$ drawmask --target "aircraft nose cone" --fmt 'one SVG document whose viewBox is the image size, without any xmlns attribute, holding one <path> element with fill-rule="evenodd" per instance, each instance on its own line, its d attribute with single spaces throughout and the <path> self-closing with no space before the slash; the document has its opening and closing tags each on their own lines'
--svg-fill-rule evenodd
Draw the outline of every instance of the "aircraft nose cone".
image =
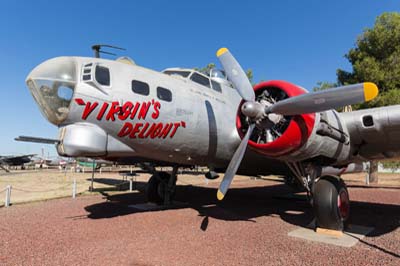
<svg viewBox="0 0 400 266">
<path fill-rule="evenodd" d="M 26 83 L 42 113 L 52 124 L 59 125 L 67 118 L 69 111 L 71 102 L 74 94 L 77 81 L 77 67 L 74 59 L 70 57 L 57 57 L 44 62 L 33 69 L 27 78 Z"/>
<path fill-rule="evenodd" d="M 74 59 L 70 57 L 58 57 L 46 61 L 40 64 L 33 69 L 28 75 L 26 80 L 33 79 L 39 79 L 58 80 L 66 82 L 76 82 L 77 78 L 76 73 L 76 65 Z"/>
</svg>

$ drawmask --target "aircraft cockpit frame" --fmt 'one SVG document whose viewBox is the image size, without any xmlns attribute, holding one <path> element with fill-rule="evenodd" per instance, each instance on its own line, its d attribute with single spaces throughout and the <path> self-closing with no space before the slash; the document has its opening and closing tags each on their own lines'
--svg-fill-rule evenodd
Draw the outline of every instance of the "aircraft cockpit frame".
<svg viewBox="0 0 400 266">
<path fill-rule="evenodd" d="M 221 93 L 222 91 L 222 86 L 232 87 L 231 83 L 225 75 L 224 71 L 216 69 L 211 69 L 208 76 L 201 72 L 194 69 L 186 68 L 168 68 L 164 70 L 163 69 L 162 73 L 187 81 L 192 82 L 198 85 L 204 86 L 208 88 Z"/>
</svg>

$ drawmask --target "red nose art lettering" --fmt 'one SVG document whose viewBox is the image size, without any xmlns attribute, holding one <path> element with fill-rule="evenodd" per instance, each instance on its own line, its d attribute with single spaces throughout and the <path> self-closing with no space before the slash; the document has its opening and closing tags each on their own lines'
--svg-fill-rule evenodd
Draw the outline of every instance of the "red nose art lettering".
<svg viewBox="0 0 400 266">
<path fill-rule="evenodd" d="M 146 132 L 147 128 L 148 128 L 150 123 L 148 122 L 146 122 L 143 127 L 143 128 L 140 133 L 138 137 L 139 138 L 144 138 L 144 132 Z"/>
<path fill-rule="evenodd" d="M 128 135 L 133 128 L 133 125 L 130 123 L 125 123 L 118 134 L 118 137 L 123 137 Z"/>
<path fill-rule="evenodd" d="M 130 119 L 134 119 L 137 112 L 139 108 L 140 104 L 141 103 L 137 102 L 134 107 L 134 108 L 131 113 L 130 115 Z"/>
<path fill-rule="evenodd" d="M 84 100 L 80 98 L 76 98 L 75 101 L 77 105 L 84 107 L 82 111 L 82 120 L 87 120 L 90 116 L 94 116 L 99 121 L 103 121 L 107 122 L 124 121 L 124 123 L 117 135 L 122 138 L 141 139 L 156 139 L 154 138 L 164 139 L 168 137 L 173 138 L 179 130 L 181 128 L 186 128 L 186 121 L 175 122 L 171 121 L 164 122 L 158 121 L 162 109 L 161 103 L 153 99 L 151 101 L 143 102 L 133 102 L 127 101 L 122 106 L 116 101 L 111 103 L 105 102 L 100 103 L 96 101 L 92 102 Z M 133 120 L 146 120 L 142 122 Z M 129 122 L 125 121 L 127 120 L 132 120 Z"/>
<path fill-rule="evenodd" d="M 133 128 L 130 134 L 129 135 L 130 138 L 136 138 L 136 134 L 140 131 L 140 129 L 143 125 L 143 123 L 136 123 Z"/>
<path fill-rule="evenodd" d="M 165 123 L 161 122 L 155 123 L 148 123 L 148 122 L 144 124 L 139 122 L 137 123 L 125 122 L 118 134 L 119 137 L 128 137 L 134 139 L 138 138 L 143 139 L 151 138 L 152 139 L 157 138 L 161 138 L 165 139 L 167 137 L 173 138 L 180 127 L 184 127 L 185 123 L 180 122 L 174 123 Z"/>
<path fill-rule="evenodd" d="M 133 104 L 131 102 L 127 102 L 123 105 L 121 113 L 118 116 L 119 119 L 122 120 L 126 120 L 129 116 L 133 107 Z"/>
<path fill-rule="evenodd" d="M 145 119 L 147 115 L 149 108 L 151 104 L 151 102 L 144 102 L 143 104 L 142 102 L 141 108 L 138 115 L 138 119 Z"/>
<path fill-rule="evenodd" d="M 160 111 L 159 110 L 161 106 L 159 102 L 155 102 L 154 105 L 154 111 L 152 115 L 153 120 L 154 119 L 157 119 L 159 116 Z"/>
<path fill-rule="evenodd" d="M 115 121 L 115 114 L 116 114 L 120 113 L 120 109 L 119 102 L 112 102 L 111 108 L 110 109 L 106 117 L 106 120 L 110 120 Z"/>
<path fill-rule="evenodd" d="M 105 112 L 106 112 L 107 109 L 109 104 L 105 102 L 104 102 L 102 107 L 100 111 L 97 116 L 97 120 L 101 121 L 103 117 Z"/>
<path fill-rule="evenodd" d="M 75 102 L 79 105 L 85 105 L 85 107 L 82 114 L 82 119 L 84 120 L 88 119 L 87 118 L 98 105 L 98 103 L 96 102 L 92 103 L 90 102 L 86 102 L 82 99 L 78 98 L 79 99 L 75 99 Z"/>
</svg>

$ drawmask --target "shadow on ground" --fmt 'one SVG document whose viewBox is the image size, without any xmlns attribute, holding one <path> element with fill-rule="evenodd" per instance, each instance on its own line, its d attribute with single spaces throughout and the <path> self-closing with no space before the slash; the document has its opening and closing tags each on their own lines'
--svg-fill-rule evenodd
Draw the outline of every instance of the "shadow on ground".
<svg viewBox="0 0 400 266">
<path fill-rule="evenodd" d="M 216 198 L 216 188 L 200 187 L 189 185 L 177 185 L 175 201 L 184 202 L 184 206 L 172 207 L 175 208 L 191 208 L 197 211 L 200 216 L 204 218 L 199 228 L 206 231 L 209 218 L 218 219 L 228 221 L 244 221 L 255 222 L 255 218 L 263 216 L 278 216 L 286 222 L 295 225 L 305 227 L 312 221 L 313 217 L 312 209 L 305 197 L 281 197 L 284 195 L 291 195 L 291 189 L 282 184 L 275 184 L 262 187 L 231 188 L 225 199 L 220 203 Z M 354 201 L 351 203 L 352 213 L 351 223 L 359 225 L 374 227 L 376 229 L 368 236 L 379 236 L 393 231 L 399 227 L 400 213 L 400 206 L 394 205 Z M 100 191 L 107 201 L 88 206 L 84 209 L 89 213 L 87 217 L 91 219 L 100 219 L 111 218 L 123 215 L 133 215 L 136 213 L 144 212 L 128 206 L 146 203 L 145 194 L 136 192 L 114 195 L 110 195 L 105 191 Z M 144 192 L 146 183 L 142 182 L 137 182 L 137 187 L 139 191 Z M 103 179 L 97 181 L 114 183 L 114 181 Z"/>
</svg>

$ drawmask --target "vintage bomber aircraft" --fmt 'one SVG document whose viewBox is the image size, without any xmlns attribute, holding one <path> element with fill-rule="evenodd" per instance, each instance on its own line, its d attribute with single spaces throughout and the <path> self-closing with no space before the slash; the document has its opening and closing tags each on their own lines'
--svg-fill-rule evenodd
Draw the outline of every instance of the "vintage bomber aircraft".
<svg viewBox="0 0 400 266">
<path fill-rule="evenodd" d="M 151 162 L 155 165 L 173 165 L 173 173 L 157 172 L 154 167 L 148 167 L 153 174 L 148 183 L 147 196 L 150 201 L 169 203 L 174 193 L 178 167 L 192 165 L 208 166 L 212 171 L 206 174 L 207 178 L 216 178 L 219 171 L 226 172 L 217 193 L 218 200 L 223 199 L 236 172 L 247 175 L 262 174 L 279 174 L 296 180 L 309 192 L 318 227 L 334 229 L 342 229 L 349 216 L 349 196 L 345 185 L 338 175 L 326 175 L 325 168 L 345 169 L 351 163 L 398 156 L 400 149 L 400 106 L 392 106 L 345 113 L 338 113 L 334 108 L 371 100 L 379 93 L 374 83 L 363 83 L 310 93 L 298 86 L 285 81 L 273 80 L 259 83 L 253 88 L 237 61 L 226 48 L 220 48 L 217 55 L 225 71 L 212 70 L 208 76 L 190 69 L 173 68 L 158 72 L 137 65 L 127 57 L 120 58 L 115 61 L 98 58 L 78 57 L 57 57 L 44 62 L 33 69 L 25 80 L 42 113 L 50 122 L 59 127 L 59 138 L 46 142 L 55 143 L 60 156 L 83 157 L 97 157 L 113 161 Z M 21 136 L 20 140 L 36 140 Z"/>
</svg>

